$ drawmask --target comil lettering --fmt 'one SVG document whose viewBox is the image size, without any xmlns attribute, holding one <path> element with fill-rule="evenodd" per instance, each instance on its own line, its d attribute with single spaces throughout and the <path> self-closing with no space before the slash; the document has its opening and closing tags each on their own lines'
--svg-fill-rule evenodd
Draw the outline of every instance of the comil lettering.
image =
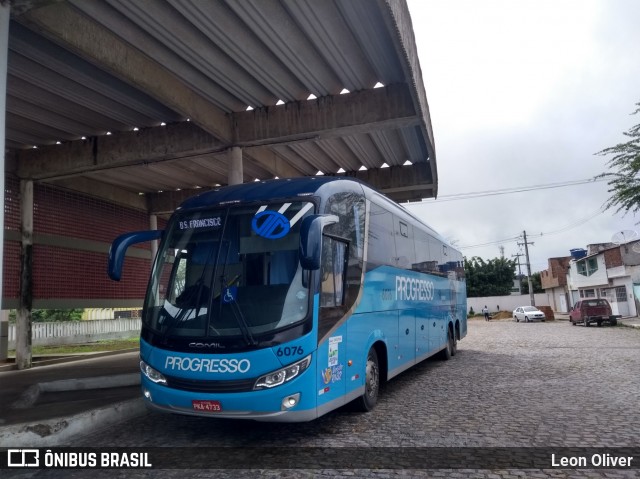
<svg viewBox="0 0 640 479">
<path fill-rule="evenodd" d="M 396 276 L 396 300 L 427 301 L 433 300 L 434 294 L 434 285 L 432 281 L 402 276 Z"/>
</svg>

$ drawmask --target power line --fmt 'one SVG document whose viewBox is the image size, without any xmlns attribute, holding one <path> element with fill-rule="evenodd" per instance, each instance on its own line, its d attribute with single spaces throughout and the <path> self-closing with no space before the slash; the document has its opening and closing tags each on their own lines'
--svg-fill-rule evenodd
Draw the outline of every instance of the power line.
<svg viewBox="0 0 640 479">
<path fill-rule="evenodd" d="M 593 183 L 607 181 L 609 180 L 606 178 L 589 178 L 587 179 L 561 182 L 537 185 L 490 190 L 464 193 L 460 193 L 448 195 L 442 195 L 435 199 L 428 199 L 422 200 L 422 202 L 437 203 L 443 202 L 477 198 L 481 197 L 502 195 L 516 193 L 538 190 L 558 188 Z"/>
<path fill-rule="evenodd" d="M 520 239 L 520 235 L 512 237 L 502 239 L 480 244 L 464 246 L 460 246 L 457 248 L 462 249 L 470 249 L 494 245 L 506 242 L 513 241 Z"/>
<path fill-rule="evenodd" d="M 589 221 L 594 218 L 600 214 L 605 212 L 600 208 L 588 216 L 587 216 L 575 221 L 575 222 L 568 225 L 558 230 L 553 231 L 549 232 L 543 232 L 538 234 L 530 235 L 532 237 L 537 237 L 548 236 L 565 232 L 577 226 L 579 226 Z"/>
<path fill-rule="evenodd" d="M 601 208 L 585 217 L 581 218 L 557 230 L 548 232 L 542 232 L 538 234 L 529 235 L 530 238 L 534 238 L 553 235 L 565 232 L 573 228 L 581 225 L 589 221 L 600 214 L 604 212 Z M 521 235 L 510 237 L 485 243 L 458 247 L 460 249 L 470 249 L 494 245 L 506 242 L 508 242 L 520 239 Z"/>
</svg>

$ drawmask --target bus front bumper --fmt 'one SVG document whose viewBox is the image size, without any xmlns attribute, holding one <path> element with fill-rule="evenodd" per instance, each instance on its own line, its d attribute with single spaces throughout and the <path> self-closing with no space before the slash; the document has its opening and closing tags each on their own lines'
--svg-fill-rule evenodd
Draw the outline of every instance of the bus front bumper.
<svg viewBox="0 0 640 479">
<path fill-rule="evenodd" d="M 141 388 L 144 401 L 148 409 L 154 411 L 194 416 L 239 419 L 246 419 L 269 422 L 305 422 L 317 418 L 317 412 L 315 407 L 305 407 L 305 398 L 302 393 L 294 388 L 286 387 L 244 393 L 210 394 L 174 389 L 154 383 L 142 374 L 141 381 Z M 198 401 L 212 402 L 220 406 L 220 410 L 214 411 L 196 409 L 193 404 Z M 282 406 L 283 402 L 288 398 L 295 395 L 299 397 L 297 405 L 286 410 Z M 266 410 L 259 410 L 255 408 L 256 403 Z"/>
</svg>

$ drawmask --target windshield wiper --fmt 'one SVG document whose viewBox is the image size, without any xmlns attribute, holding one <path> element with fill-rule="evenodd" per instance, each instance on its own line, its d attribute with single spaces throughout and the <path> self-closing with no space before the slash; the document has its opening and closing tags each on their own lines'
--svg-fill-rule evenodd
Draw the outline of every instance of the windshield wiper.
<svg viewBox="0 0 640 479">
<path fill-rule="evenodd" d="M 257 346 L 257 342 L 251 333 L 247 322 L 243 314 L 239 305 L 233 296 L 230 301 L 226 304 L 229 304 L 238 324 L 245 340 L 248 345 L 253 346 Z M 232 307 L 235 306 L 235 309 Z"/>
<path fill-rule="evenodd" d="M 230 251 L 231 241 L 228 241 L 224 264 L 220 277 L 221 298 L 220 299 L 219 317 L 221 317 L 223 304 L 229 304 L 234 317 L 235 318 L 244 339 L 249 346 L 255 346 L 258 344 L 250 331 L 249 326 L 233 294 L 229 288 L 233 284 L 240 278 L 237 276 L 228 284 L 226 280 L 226 268 L 228 263 Z"/>
</svg>

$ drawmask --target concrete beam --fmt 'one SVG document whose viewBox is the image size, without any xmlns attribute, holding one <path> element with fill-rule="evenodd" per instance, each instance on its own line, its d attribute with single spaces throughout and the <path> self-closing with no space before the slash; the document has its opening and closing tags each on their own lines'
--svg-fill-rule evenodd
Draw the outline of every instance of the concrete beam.
<svg viewBox="0 0 640 479">
<path fill-rule="evenodd" d="M 416 114 L 409 87 L 403 83 L 376 89 L 360 91 L 342 95 L 324 97 L 314 100 L 288 103 L 284 105 L 267 107 L 233 114 L 237 140 L 236 144 L 245 147 L 263 145 L 271 145 L 299 140 L 319 139 L 340 137 L 380 129 L 400 128 L 419 124 L 420 120 Z"/>
<path fill-rule="evenodd" d="M 209 134 L 191 122 L 182 122 L 161 127 L 142 129 L 136 132 L 126 132 L 98 137 L 94 137 L 84 140 L 20 151 L 15 153 L 18 177 L 36 180 L 53 180 L 80 175 L 88 172 L 182 158 L 192 156 L 224 151 L 226 147 Z"/>
<path fill-rule="evenodd" d="M 423 198 L 430 198 L 434 196 L 433 193 L 435 186 L 432 179 L 429 162 L 417 163 L 410 166 L 394 166 L 386 168 L 369 169 L 365 171 L 350 172 L 349 176 L 354 176 L 370 185 L 375 189 L 386 195 L 395 201 L 419 201 Z"/>
<path fill-rule="evenodd" d="M 251 162 L 254 162 L 270 173 L 272 177 L 287 178 L 305 176 L 305 172 L 297 167 L 288 162 L 274 151 L 266 147 L 254 147 L 252 148 L 248 148 L 243 151 L 244 156 Z M 258 178 L 262 180 L 267 178 Z"/>
<path fill-rule="evenodd" d="M 36 28 L 39 32 L 94 63 L 98 64 L 116 76 L 150 95 L 168 107 L 190 119 L 223 143 L 230 144 L 233 140 L 231 117 L 208 100 L 183 83 L 166 69 L 101 25 L 93 21 L 66 3 L 54 3 L 29 10 L 15 18 L 20 22 Z"/>
<path fill-rule="evenodd" d="M 144 196 L 116 187 L 113 185 L 98 181 L 85 177 L 75 177 L 51 182 L 51 184 L 106 200 L 110 202 L 145 211 L 148 207 Z"/>
<path fill-rule="evenodd" d="M 420 66 L 412 21 L 406 2 L 390 0 L 377 0 L 380 4 L 384 5 L 390 14 L 384 16 L 388 23 L 389 31 L 396 34 L 391 36 L 394 40 L 398 58 L 403 59 L 402 64 L 405 78 L 413 79 L 410 91 L 413 102 L 417 108 L 417 115 L 420 120 L 421 127 L 425 136 L 425 141 L 430 161 L 430 167 L 434 185 L 433 196 L 437 196 L 437 186 L 438 182 L 437 174 L 435 144 L 429 109 Z"/>
<path fill-rule="evenodd" d="M 150 193 L 144 195 L 149 213 L 165 217 L 173 213 L 180 204 L 189 198 L 209 190 L 202 188 L 200 189 L 185 189 L 178 191 L 172 191 L 160 193 Z"/>
</svg>

